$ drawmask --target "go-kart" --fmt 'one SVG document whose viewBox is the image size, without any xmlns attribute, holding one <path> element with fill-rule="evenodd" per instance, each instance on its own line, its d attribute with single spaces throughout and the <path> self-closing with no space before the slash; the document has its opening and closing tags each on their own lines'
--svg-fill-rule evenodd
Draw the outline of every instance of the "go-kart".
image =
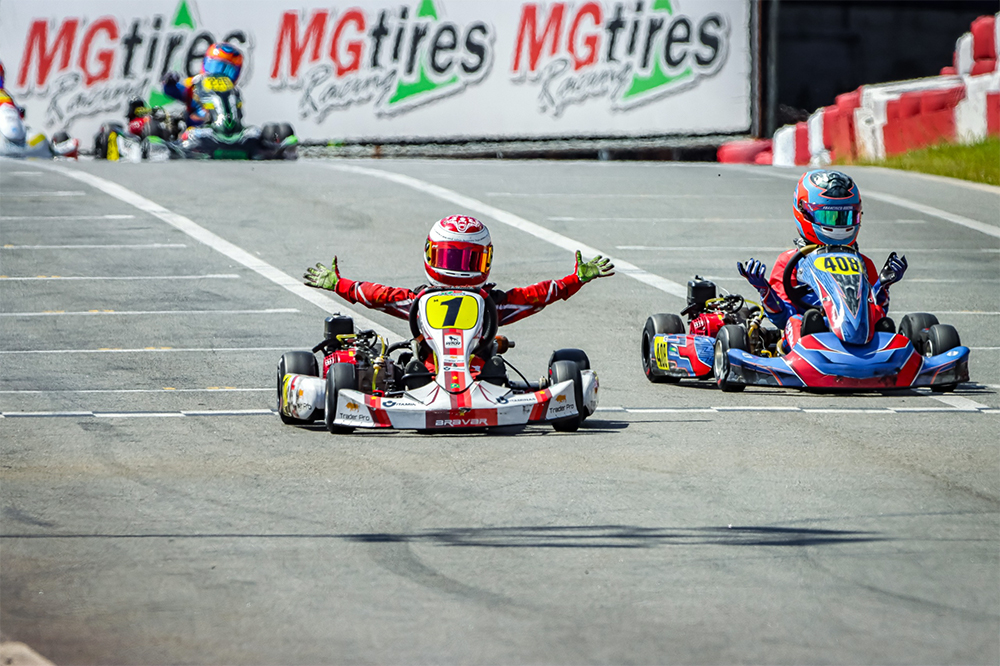
<svg viewBox="0 0 1000 666">
<path fill-rule="evenodd" d="M 32 131 L 24 122 L 21 109 L 15 105 L 11 97 L 0 89 L 0 156 L 19 158 L 39 158 L 50 159 L 56 157 L 78 157 L 78 140 L 70 138 L 65 132 L 57 132 L 50 141 L 43 133 Z"/>
<path fill-rule="evenodd" d="M 927 386 L 936 392 L 949 392 L 968 379 L 969 348 L 962 346 L 956 329 L 925 312 L 904 315 L 897 334 L 893 321 L 885 316 L 876 321 L 875 296 L 867 277 L 862 256 L 851 246 L 811 246 L 797 250 L 783 272 L 783 287 L 791 302 L 804 313 L 801 328 L 786 327 L 786 340 L 781 341 L 781 332 L 766 325 L 760 306 L 748 307 L 741 295 L 715 296 L 715 284 L 699 280 L 689 282 L 687 314 L 692 317 L 687 333 L 681 317 L 671 314 L 652 315 L 646 322 L 642 338 L 643 370 L 650 381 L 678 382 L 683 378 L 713 379 L 724 392 L 742 391 L 748 384 L 824 390 L 884 390 Z M 821 310 L 804 300 L 810 290 L 816 294 Z"/>
<path fill-rule="evenodd" d="M 231 80 L 225 77 L 203 77 L 196 82 L 194 94 L 207 114 L 205 124 L 195 127 L 187 127 L 183 118 L 168 113 L 161 107 L 149 109 L 130 109 L 128 125 L 115 122 L 102 125 L 94 139 L 94 153 L 96 158 L 117 161 L 163 160 L 179 158 L 206 159 L 292 160 L 297 158 L 298 139 L 289 123 L 268 123 L 259 128 L 243 125 L 242 96 Z"/>
<path fill-rule="evenodd" d="M 515 345 L 497 334 L 497 307 L 485 292 L 465 290 L 427 290 L 420 293 L 411 307 L 409 320 L 412 339 L 388 344 L 384 338 L 369 330 L 355 331 L 352 318 L 336 315 L 325 319 L 325 339 L 309 351 L 289 351 L 281 357 L 277 369 L 278 412 L 283 423 L 304 425 L 321 419 L 331 433 L 347 433 L 358 427 L 427 430 L 440 430 L 522 425 L 534 422 L 548 422 L 558 431 L 575 431 L 597 407 L 598 380 L 583 350 L 562 349 L 551 354 L 546 377 L 530 383 L 517 369 L 520 380 L 509 379 L 505 369 L 512 366 L 500 355 Z M 315 356 L 323 352 L 322 371 Z"/>
</svg>

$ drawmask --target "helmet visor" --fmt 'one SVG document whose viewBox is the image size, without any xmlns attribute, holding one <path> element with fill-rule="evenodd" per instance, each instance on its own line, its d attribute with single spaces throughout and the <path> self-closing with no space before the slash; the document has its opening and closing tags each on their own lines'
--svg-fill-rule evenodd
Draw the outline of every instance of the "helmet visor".
<svg viewBox="0 0 1000 666">
<path fill-rule="evenodd" d="M 483 247 L 476 245 L 456 243 L 444 244 L 440 243 L 434 244 L 428 243 L 426 250 L 426 257 L 428 265 L 436 269 L 448 271 L 485 273 L 489 271 L 492 257 L 492 246 Z"/>
<path fill-rule="evenodd" d="M 239 75 L 240 67 L 232 63 L 221 60 L 213 59 L 207 59 L 204 65 L 205 74 L 212 76 L 223 76 L 229 78 L 235 82 Z"/>
<path fill-rule="evenodd" d="M 834 209 L 828 207 L 811 210 L 809 206 L 805 206 L 803 212 L 810 221 L 828 227 L 848 227 L 857 225 L 860 220 L 860 210 L 854 207 L 847 207 Z"/>
</svg>

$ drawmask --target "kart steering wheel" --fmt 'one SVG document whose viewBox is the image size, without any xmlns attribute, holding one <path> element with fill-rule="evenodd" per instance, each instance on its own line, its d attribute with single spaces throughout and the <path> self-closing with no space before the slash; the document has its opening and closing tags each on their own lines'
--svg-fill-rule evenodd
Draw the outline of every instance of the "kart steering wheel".
<svg viewBox="0 0 1000 666">
<path fill-rule="evenodd" d="M 474 355 L 485 345 L 492 343 L 497 333 L 498 327 L 498 319 L 497 306 L 491 297 L 487 293 L 484 297 L 485 306 L 486 310 L 484 316 L 483 331 L 480 344 L 473 351 Z M 417 320 L 419 310 L 418 305 L 421 297 L 433 289 L 427 289 L 420 292 L 414 300 L 409 312 L 409 324 L 411 333 L 414 339 L 421 336 Z"/>
<path fill-rule="evenodd" d="M 801 313 L 811 308 L 803 300 L 805 296 L 812 289 L 807 285 L 802 285 L 792 286 L 791 278 L 794 274 L 798 264 L 805 256 L 821 246 L 814 244 L 799 248 L 786 265 L 783 273 L 782 280 L 783 287 L 786 294 L 791 302 Z"/>
</svg>

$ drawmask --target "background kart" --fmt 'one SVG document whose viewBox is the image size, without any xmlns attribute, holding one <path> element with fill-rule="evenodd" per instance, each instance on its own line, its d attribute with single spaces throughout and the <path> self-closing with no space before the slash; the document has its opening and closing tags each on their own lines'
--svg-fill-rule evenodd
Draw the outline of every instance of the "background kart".
<svg viewBox="0 0 1000 666">
<path fill-rule="evenodd" d="M 56 157 L 78 157 L 78 140 L 70 138 L 65 132 L 56 132 L 51 141 L 42 133 L 33 131 L 25 125 L 20 110 L 9 96 L 0 91 L 0 156 L 18 158 L 30 157 L 48 159 Z"/>
<path fill-rule="evenodd" d="M 197 127 L 185 127 L 184 119 L 169 114 L 162 108 L 143 110 L 126 125 L 119 123 L 109 123 L 102 126 L 94 138 L 94 157 L 117 161 L 163 160 L 175 158 L 202 159 L 296 160 L 298 140 L 291 125 L 287 123 L 268 123 L 261 127 L 244 126 L 242 119 L 242 96 L 231 80 L 225 77 L 204 77 L 196 84 L 195 95 L 208 115 L 204 125 Z"/>
<path fill-rule="evenodd" d="M 559 431 L 574 431 L 597 407 L 598 380 L 584 351 L 574 349 L 558 350 L 550 356 L 547 377 L 532 383 L 516 370 L 522 381 L 511 381 L 504 368 L 511 367 L 500 355 L 512 344 L 497 334 L 496 304 L 483 292 L 462 290 L 427 290 L 416 298 L 409 314 L 412 339 L 389 345 L 372 331 L 354 331 L 353 320 L 338 315 L 326 319 L 325 340 L 311 350 L 283 354 L 277 369 L 278 411 L 284 423 L 303 424 L 322 418 L 331 433 L 349 432 L 356 427 L 429 430 L 519 425 L 546 421 Z M 432 353 L 434 372 L 421 360 Z M 315 354 L 322 351 L 325 357 L 321 372 Z"/>
<path fill-rule="evenodd" d="M 648 318 L 643 331 L 641 349 L 644 372 L 650 381 L 678 381 L 683 378 L 714 379 L 723 391 L 741 391 L 748 385 L 833 390 L 881 390 L 928 386 L 935 392 L 953 391 L 959 382 L 968 381 L 968 348 L 961 345 L 958 331 L 927 312 L 904 315 L 897 333 L 891 318 L 875 319 L 875 297 L 857 250 L 844 246 L 808 247 L 800 249 L 789 262 L 783 277 L 785 293 L 804 314 L 801 328 L 785 327 L 789 353 L 779 354 L 780 331 L 767 326 L 759 306 L 747 307 L 741 295 L 715 298 L 715 284 L 697 279 L 688 283 L 688 304 L 683 313 L 691 318 L 687 331 L 680 316 L 661 313 Z M 812 309 L 801 299 L 810 288 L 818 295 L 823 310 Z M 797 273 L 796 286 L 791 277 Z"/>
</svg>

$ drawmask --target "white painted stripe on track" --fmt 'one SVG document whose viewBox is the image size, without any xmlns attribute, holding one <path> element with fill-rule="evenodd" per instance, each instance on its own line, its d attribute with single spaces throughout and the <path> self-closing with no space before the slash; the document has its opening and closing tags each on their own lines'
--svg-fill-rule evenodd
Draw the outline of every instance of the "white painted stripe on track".
<svg viewBox="0 0 1000 666">
<path fill-rule="evenodd" d="M 42 175 L 42 172 L 38 171 L 4 171 L 2 175 L 7 176 L 35 176 Z"/>
<path fill-rule="evenodd" d="M 82 191 L 38 191 L 36 192 L 12 192 L 3 193 L 2 197 L 5 198 L 11 198 L 9 197 L 20 198 L 41 197 L 48 196 L 58 197 L 77 196 L 84 196 L 87 194 Z"/>
<path fill-rule="evenodd" d="M 955 395 L 946 395 L 932 394 L 931 397 L 956 409 L 966 411 L 973 411 L 985 409 L 989 409 L 989 406 L 961 396 Z"/>
<path fill-rule="evenodd" d="M 233 279 L 241 279 L 239 274 L 206 274 L 204 275 L 176 275 L 154 276 L 54 276 L 14 277 L 0 276 L 0 281 L 134 281 L 155 280 L 159 281 L 180 280 L 192 280 Z"/>
<path fill-rule="evenodd" d="M 125 214 L 107 214 L 105 215 L 76 215 L 54 216 L 0 216 L 0 221 L 17 221 L 22 220 L 45 221 L 108 220 L 116 220 L 135 219 L 135 215 Z"/>
<path fill-rule="evenodd" d="M 151 353 L 225 353 L 288 351 L 288 346 L 281 347 L 244 347 L 222 348 L 174 348 L 164 347 L 133 348 L 67 349 L 33 350 L 0 350 L 0 355 L 33 355 L 66 354 Z"/>
<path fill-rule="evenodd" d="M 0 251 L 19 250 L 39 250 L 62 249 L 169 249 L 186 248 L 187 244 L 173 243 L 151 243 L 149 244 L 108 244 L 104 245 L 94 244 L 60 245 L 6 245 L 0 246 Z"/>
<path fill-rule="evenodd" d="M 459 206 L 466 211 L 489 217 L 501 223 L 523 231 L 544 241 L 571 252 L 578 250 L 589 256 L 610 256 L 606 252 L 577 241 L 506 211 L 446 188 L 406 175 L 372 168 L 347 165 L 322 163 L 323 166 L 332 170 L 378 178 L 403 185 Z M 616 271 L 659 290 L 682 299 L 687 299 L 686 286 L 648 272 L 629 262 L 617 258 L 611 257 L 616 267 Z"/>
<path fill-rule="evenodd" d="M 365 316 L 343 301 L 336 301 L 319 290 L 311 288 L 243 249 L 217 235 L 186 217 L 173 212 L 158 204 L 121 185 L 86 172 L 56 165 L 40 164 L 42 168 L 50 170 L 84 183 L 157 218 L 231 259 L 254 271 L 263 277 L 330 314 L 337 312 L 348 312 L 355 320 L 357 327 L 371 329 L 385 337 L 399 337 L 395 333 Z"/>
<path fill-rule="evenodd" d="M 121 419 L 136 418 L 203 416 L 263 415 L 273 416 L 278 413 L 272 409 L 223 409 L 217 410 L 142 411 L 130 412 L 62 411 L 0 412 L 0 418 L 64 418 L 68 417 L 113 418 Z M 1000 409 L 995 408 L 977 409 L 943 408 L 907 408 L 857 409 L 797 408 L 782 410 L 807 414 L 842 414 L 847 415 L 874 414 L 887 415 L 908 415 L 924 413 L 947 414 L 1000 414 Z M 773 413 L 773 409 L 751 408 L 736 410 L 717 407 L 703 408 L 632 408 L 611 407 L 598 408 L 597 412 L 607 414 L 624 413 L 632 415 L 687 414 L 714 414 L 719 415 L 757 413 Z M 271 393 L 273 388 L 263 389 Z"/>
<path fill-rule="evenodd" d="M 15 389 L 5 390 L 0 390 L 0 394 L 8 395 L 41 394 L 158 394 L 185 393 L 237 393 L 260 392 L 273 392 L 276 387 L 262 388 L 213 387 L 205 388 L 180 388 L 164 387 L 157 389 L 56 389 L 52 390 L 30 389 L 19 390 Z"/>
<path fill-rule="evenodd" d="M 865 189 L 862 194 L 862 198 L 872 199 L 900 207 L 953 223 L 982 233 L 1000 239 L 1000 227 L 988 224 L 901 197 L 887 193 Z M 747 173 L 763 174 L 773 178 L 798 181 L 800 174 L 786 173 L 781 173 L 771 168 L 761 168 L 755 169 L 734 165 L 734 169 Z"/>
<path fill-rule="evenodd" d="M 152 311 L 74 311 L 25 312 L 0 313 L 0 317 L 29 317 L 52 316 L 127 316 L 150 315 L 180 315 L 245 314 L 283 314 L 300 312 L 295 308 L 276 308 L 274 309 L 246 310 L 186 310 Z"/>
</svg>

